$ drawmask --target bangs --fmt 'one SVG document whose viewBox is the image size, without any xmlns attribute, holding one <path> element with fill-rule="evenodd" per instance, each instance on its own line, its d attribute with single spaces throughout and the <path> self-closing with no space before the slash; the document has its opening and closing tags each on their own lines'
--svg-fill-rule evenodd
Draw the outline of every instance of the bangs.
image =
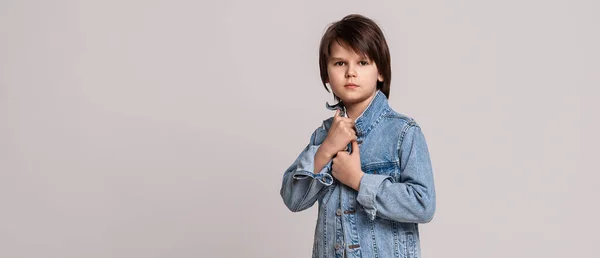
<svg viewBox="0 0 600 258">
<path fill-rule="evenodd" d="M 360 56 L 369 60 L 372 60 L 371 56 L 375 54 L 373 49 L 369 49 L 366 45 L 367 44 L 362 44 L 360 43 L 365 41 L 356 41 L 358 40 L 350 41 L 348 39 L 340 37 L 336 37 L 333 41 L 337 43 L 344 48 L 349 49 L 350 49 Z M 331 45 L 330 43 L 326 54 L 328 59 L 331 58 Z"/>
</svg>

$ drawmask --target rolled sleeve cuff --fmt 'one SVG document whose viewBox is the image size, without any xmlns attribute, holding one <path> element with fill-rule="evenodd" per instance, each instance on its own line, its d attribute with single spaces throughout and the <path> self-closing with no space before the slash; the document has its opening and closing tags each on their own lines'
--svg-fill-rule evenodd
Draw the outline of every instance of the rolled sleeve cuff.
<svg viewBox="0 0 600 258">
<path fill-rule="evenodd" d="M 333 178 L 331 174 L 332 160 L 327 163 L 319 173 L 313 173 L 314 167 L 314 156 L 319 147 L 314 145 L 313 146 L 309 146 L 302 157 L 300 157 L 298 164 L 292 177 L 297 180 L 300 180 L 310 178 L 314 179 L 327 186 L 331 185 L 333 182 Z"/>
<path fill-rule="evenodd" d="M 359 192 L 357 196 L 357 201 L 361 204 L 371 220 L 374 220 L 377 212 L 376 201 L 377 192 L 382 184 L 386 179 L 391 178 L 390 176 L 382 175 L 368 174 L 364 174 L 360 182 Z"/>
</svg>

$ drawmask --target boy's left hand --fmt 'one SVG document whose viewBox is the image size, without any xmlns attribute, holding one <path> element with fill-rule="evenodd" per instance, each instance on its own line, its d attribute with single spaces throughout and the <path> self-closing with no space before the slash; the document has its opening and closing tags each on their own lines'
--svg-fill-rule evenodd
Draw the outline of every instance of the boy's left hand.
<svg viewBox="0 0 600 258">
<path fill-rule="evenodd" d="M 360 182 L 364 173 L 361 168 L 360 153 L 358 144 L 356 140 L 352 140 L 352 152 L 351 154 L 346 151 L 339 151 L 336 156 L 332 161 L 332 175 L 342 183 L 352 188 L 357 191 L 359 190 Z"/>
</svg>

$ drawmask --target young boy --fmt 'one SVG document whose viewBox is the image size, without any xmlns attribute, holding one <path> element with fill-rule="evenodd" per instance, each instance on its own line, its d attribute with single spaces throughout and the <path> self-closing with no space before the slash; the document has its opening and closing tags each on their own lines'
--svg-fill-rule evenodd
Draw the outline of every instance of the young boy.
<svg viewBox="0 0 600 258">
<path fill-rule="evenodd" d="M 337 110 L 332 118 L 327 119 L 312 133 L 309 143 L 290 167 L 285 171 L 280 193 L 287 207 L 294 212 L 305 210 L 318 201 L 318 215 L 312 257 L 421 257 L 418 223 L 426 223 L 432 220 L 435 210 L 435 194 L 433 173 L 428 148 L 421 129 L 414 119 L 394 111 L 388 104 L 391 77 L 390 56 L 387 44 L 381 29 L 370 19 L 360 15 L 348 15 L 328 28 L 321 40 L 319 60 L 321 78 L 326 90 L 330 87 L 338 104 L 333 106 Z"/>
</svg>

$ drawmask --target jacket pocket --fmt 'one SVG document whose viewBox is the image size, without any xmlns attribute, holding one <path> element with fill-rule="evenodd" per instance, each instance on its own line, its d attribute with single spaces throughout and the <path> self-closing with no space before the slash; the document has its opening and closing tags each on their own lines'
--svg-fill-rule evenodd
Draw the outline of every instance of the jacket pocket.
<svg viewBox="0 0 600 258">
<path fill-rule="evenodd" d="M 374 163 L 365 165 L 362 169 L 365 173 L 370 174 L 379 174 L 389 176 L 391 177 L 393 182 L 398 182 L 399 170 L 394 162 L 386 162 L 384 163 Z"/>
</svg>

